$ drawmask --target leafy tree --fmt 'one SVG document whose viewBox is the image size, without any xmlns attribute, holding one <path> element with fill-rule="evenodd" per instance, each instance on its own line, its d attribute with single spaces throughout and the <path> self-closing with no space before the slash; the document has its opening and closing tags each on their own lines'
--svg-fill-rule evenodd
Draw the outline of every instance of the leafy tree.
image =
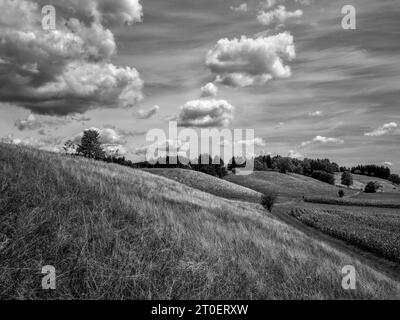
<svg viewBox="0 0 400 320">
<path fill-rule="evenodd" d="M 391 174 L 388 180 L 395 184 L 399 184 L 398 185 L 400 184 L 400 176 L 397 174 Z"/>
<path fill-rule="evenodd" d="M 334 175 L 330 173 L 323 171 L 317 170 L 312 173 L 311 177 L 320 181 L 328 183 L 334 185 L 335 181 Z"/>
<path fill-rule="evenodd" d="M 277 194 L 273 192 L 269 192 L 271 193 L 265 194 L 263 195 L 261 201 L 261 205 L 265 208 L 266 208 L 270 213 L 275 203 L 277 198 Z"/>
<path fill-rule="evenodd" d="M 379 188 L 379 184 L 376 182 L 372 181 L 368 183 L 365 187 L 364 192 L 367 193 L 376 193 Z"/>
<path fill-rule="evenodd" d="M 104 159 L 105 157 L 105 153 L 101 146 L 101 144 L 99 140 L 100 136 L 99 132 L 96 130 L 86 130 L 83 135 L 81 142 L 77 149 L 78 154 L 82 155 L 85 157 L 93 159 Z"/>
<path fill-rule="evenodd" d="M 344 185 L 348 187 L 352 185 L 353 185 L 353 178 L 352 174 L 348 171 L 347 171 L 343 172 L 343 173 L 341 177 L 341 181 L 342 185 Z"/>
<path fill-rule="evenodd" d="M 338 193 L 339 197 L 343 198 L 345 194 L 343 190 L 341 188 Z"/>
</svg>

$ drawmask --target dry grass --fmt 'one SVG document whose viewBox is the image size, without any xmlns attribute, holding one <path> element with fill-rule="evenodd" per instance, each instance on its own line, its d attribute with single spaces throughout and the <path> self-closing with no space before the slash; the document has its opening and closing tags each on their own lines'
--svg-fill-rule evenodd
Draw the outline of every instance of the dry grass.
<svg viewBox="0 0 400 320">
<path fill-rule="evenodd" d="M 0 298 L 17 299 L 46 299 L 50 298 L 75 299 L 260 299 L 400 298 L 400 288 L 398 283 L 323 244 L 317 242 L 272 218 L 260 205 L 227 200 L 196 190 L 176 182 L 144 172 L 123 167 L 10 146 L 0 144 Z M 46 264 L 55 265 L 57 272 L 57 289 L 50 293 L 41 290 L 40 268 Z M 344 291 L 341 287 L 341 267 L 352 263 L 358 271 L 357 291 Z"/>
</svg>

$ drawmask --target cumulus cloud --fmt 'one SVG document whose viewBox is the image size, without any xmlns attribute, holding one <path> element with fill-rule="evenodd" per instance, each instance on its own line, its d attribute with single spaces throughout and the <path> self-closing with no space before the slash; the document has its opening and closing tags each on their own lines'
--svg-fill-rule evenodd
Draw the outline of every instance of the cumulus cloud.
<svg viewBox="0 0 400 320">
<path fill-rule="evenodd" d="M 391 133 L 398 127 L 397 123 L 393 122 L 391 122 L 386 124 L 370 132 L 365 133 L 364 135 L 367 136 L 373 137 L 385 135 Z"/>
<path fill-rule="evenodd" d="M 160 109 L 160 107 L 156 105 L 151 108 L 147 110 L 141 110 L 143 109 L 138 110 L 136 117 L 136 118 L 141 119 L 148 119 L 157 114 Z"/>
<path fill-rule="evenodd" d="M 213 97 L 217 96 L 218 92 L 218 88 L 215 84 L 211 83 L 209 83 L 207 84 L 201 88 L 201 96 L 204 97 Z"/>
<path fill-rule="evenodd" d="M 303 11 L 301 10 L 292 11 L 287 11 L 286 7 L 281 5 L 282 6 L 278 6 L 276 9 L 269 11 L 260 11 L 257 17 L 258 22 L 265 26 L 268 26 L 272 24 L 280 24 L 286 22 L 288 19 L 301 17 L 303 15 Z"/>
<path fill-rule="evenodd" d="M 243 3 L 241 4 L 237 7 L 231 6 L 230 8 L 232 11 L 239 12 L 243 13 L 248 11 L 248 7 L 247 3 Z"/>
<path fill-rule="evenodd" d="M 304 159 L 305 156 L 301 153 L 297 151 L 291 150 L 290 150 L 288 154 L 289 159 L 290 158 L 297 159 L 301 160 Z"/>
<path fill-rule="evenodd" d="M 98 132 L 100 136 L 99 138 L 99 142 L 104 145 L 123 145 L 127 143 L 126 139 L 115 130 L 110 128 L 106 128 L 100 129 L 95 127 L 91 127 L 76 135 L 73 140 L 76 143 L 80 143 L 81 139 L 83 136 L 85 131 L 92 130 L 96 131 Z"/>
<path fill-rule="evenodd" d="M 314 139 L 307 141 L 301 143 L 300 147 L 305 147 L 312 144 L 335 144 L 337 145 L 345 143 L 343 142 L 345 141 L 339 138 L 335 138 L 320 136 L 316 136 Z"/>
<path fill-rule="evenodd" d="M 196 100 L 190 101 L 186 103 L 180 108 L 180 112 L 178 116 L 178 125 L 182 127 L 223 127 L 228 126 L 233 118 L 234 107 L 225 100 L 217 100 L 213 99 L 211 100 Z"/>
<path fill-rule="evenodd" d="M 323 112 L 318 110 L 314 112 L 310 112 L 308 115 L 311 117 L 319 117 L 323 116 Z"/>
<path fill-rule="evenodd" d="M 102 106 L 113 107 L 121 106 L 130 107 L 142 98 L 142 81 L 135 68 L 115 66 L 109 62 L 116 51 L 116 45 L 113 33 L 102 25 L 102 20 L 118 16 L 127 23 L 139 21 L 141 16 L 141 8 L 137 0 L 113 1 L 100 0 L 84 1 L 68 0 L 61 4 L 57 11 L 57 29 L 44 33 L 41 27 L 41 1 L 17 0 L 5 0 L 0 2 L 0 58 L 7 63 L 1 63 L 0 88 L 0 102 L 11 102 L 29 109 L 37 113 L 46 114 L 64 115 L 76 112 L 82 113 L 90 108 Z M 81 19 L 68 17 L 68 9 Z"/>
<path fill-rule="evenodd" d="M 384 165 L 389 167 L 393 165 L 393 163 L 388 161 L 383 163 L 385 164 Z"/>
<path fill-rule="evenodd" d="M 238 87 L 243 87 L 257 85 L 262 85 L 274 78 L 281 79 L 291 77 L 291 71 L 290 67 L 284 64 L 284 61 L 291 61 L 296 57 L 295 48 L 293 41 L 293 36 L 288 32 L 284 32 L 276 35 L 254 38 L 248 38 L 244 36 L 230 40 L 226 38 L 219 40 L 216 46 L 206 54 L 206 64 L 211 71 L 216 75 L 216 80 L 226 85 Z"/>
</svg>

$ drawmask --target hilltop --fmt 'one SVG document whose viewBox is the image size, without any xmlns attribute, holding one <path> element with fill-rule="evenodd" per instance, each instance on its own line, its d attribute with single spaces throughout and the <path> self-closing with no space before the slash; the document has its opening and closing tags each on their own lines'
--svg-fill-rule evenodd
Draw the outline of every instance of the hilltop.
<svg viewBox="0 0 400 320">
<path fill-rule="evenodd" d="M 2 263 L 0 274 L 0 298 L 85 299 L 257 299 L 400 298 L 400 284 L 359 262 L 355 259 L 305 235 L 277 220 L 257 204 L 225 199 L 190 187 L 170 179 L 122 166 L 8 145 L 0 144 L 0 259 Z M 42 276 L 39 271 L 43 265 L 54 265 L 57 273 L 57 289 L 53 292 L 42 291 L 40 285 Z M 357 268 L 357 291 L 346 291 L 341 288 L 341 268 L 349 263 Z"/>
</svg>

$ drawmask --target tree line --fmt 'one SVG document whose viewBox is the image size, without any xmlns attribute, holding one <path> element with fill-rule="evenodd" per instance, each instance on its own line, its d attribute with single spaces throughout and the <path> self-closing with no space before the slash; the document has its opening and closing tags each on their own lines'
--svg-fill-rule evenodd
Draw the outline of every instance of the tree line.
<svg viewBox="0 0 400 320">
<path fill-rule="evenodd" d="M 178 168 L 194 170 L 222 178 L 227 175 L 229 171 L 235 172 L 238 168 L 246 167 L 246 160 L 232 157 L 226 166 L 224 162 L 221 158 L 217 157 L 213 159 L 210 155 L 205 154 L 201 155 L 195 160 L 191 160 L 168 156 L 160 158 L 154 163 L 150 163 L 147 161 L 134 163 L 123 156 L 118 155 L 118 150 L 113 154 L 106 154 L 100 142 L 100 135 L 98 131 L 94 130 L 86 130 L 83 134 L 80 144 L 76 145 L 70 140 L 65 143 L 64 150 L 69 154 L 81 156 L 88 158 L 122 165 L 134 168 Z M 350 169 L 342 167 L 328 159 L 310 159 L 306 158 L 303 160 L 287 157 L 266 155 L 254 157 L 254 171 L 277 171 L 284 174 L 289 173 L 295 173 L 311 177 L 318 180 L 334 185 L 335 183 L 334 172 L 342 172 L 342 184 L 348 186 L 353 185 L 353 179 L 351 173 L 355 174 L 359 174 L 386 179 L 396 184 L 400 184 L 400 177 L 396 174 L 391 174 L 390 169 L 384 166 L 370 165 L 359 165 Z"/>
</svg>

